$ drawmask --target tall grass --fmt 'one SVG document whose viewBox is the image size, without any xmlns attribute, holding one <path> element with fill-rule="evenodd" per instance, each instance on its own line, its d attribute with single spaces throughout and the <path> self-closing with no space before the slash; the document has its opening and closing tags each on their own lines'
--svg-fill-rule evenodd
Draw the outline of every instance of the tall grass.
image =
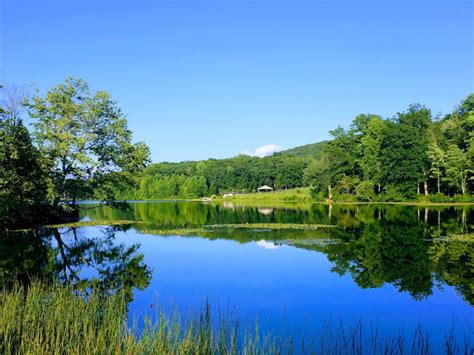
<svg viewBox="0 0 474 355">
<path fill-rule="evenodd" d="M 79 294 L 67 286 L 46 286 L 36 282 L 27 290 L 18 286 L 0 293 L 0 353 L 41 354 L 232 354 L 311 354 L 315 353 L 332 354 L 429 354 L 441 352 L 451 354 L 471 354 L 474 350 L 467 338 L 458 340 L 454 330 L 447 335 L 441 349 L 435 349 L 428 333 L 419 328 L 410 336 L 383 337 L 378 332 L 377 327 L 370 326 L 366 329 L 361 321 L 349 329 L 341 325 L 336 328 L 329 324 L 313 337 L 294 341 L 291 337 L 279 338 L 269 335 L 260 336 L 258 326 L 250 331 L 240 327 L 238 323 L 221 320 L 216 323 L 211 315 L 211 307 L 207 304 L 198 314 L 186 320 L 160 312 L 155 320 L 147 316 L 139 327 L 137 322 L 128 323 L 125 298 L 121 294 L 106 297 L 94 292 L 88 295 Z"/>
</svg>

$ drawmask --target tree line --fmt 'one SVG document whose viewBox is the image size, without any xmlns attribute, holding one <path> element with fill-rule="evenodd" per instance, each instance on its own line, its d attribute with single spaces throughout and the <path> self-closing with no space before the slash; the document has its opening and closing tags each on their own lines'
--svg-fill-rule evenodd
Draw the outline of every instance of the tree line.
<svg viewBox="0 0 474 355">
<path fill-rule="evenodd" d="M 282 154 L 276 154 L 270 157 L 261 158 L 242 155 L 227 159 L 213 159 L 195 162 L 167 163 L 161 163 L 153 164 L 146 168 L 140 178 L 136 188 L 123 192 L 122 197 L 130 199 L 190 198 L 217 195 L 229 192 L 254 192 L 259 186 L 268 185 L 276 189 L 284 189 L 304 186 L 303 176 L 313 157 L 295 157 Z"/>
<path fill-rule="evenodd" d="M 347 130 L 340 127 L 330 132 L 333 138 L 325 147 L 322 157 L 311 164 L 305 171 L 305 181 L 313 186 L 313 195 L 321 197 L 326 196 L 330 199 L 350 196 L 363 200 L 399 200 L 416 198 L 420 194 L 426 196 L 436 194 L 432 199 L 442 200 L 447 196 L 465 196 L 474 192 L 474 93 L 465 98 L 450 114 L 433 119 L 431 111 L 427 107 L 417 104 L 411 105 L 406 111 L 397 113 L 394 117 L 385 119 L 378 115 L 366 114 L 358 115 Z"/>
<path fill-rule="evenodd" d="M 227 159 L 214 159 L 192 162 L 149 164 L 149 149 L 143 142 L 134 143 L 125 116 L 107 91 L 90 91 L 86 82 L 80 79 L 69 78 L 45 93 L 37 92 L 29 98 L 23 91 L 1 88 L 4 97 L 0 104 L 0 227 L 31 222 L 40 223 L 46 219 L 59 218 L 77 213 L 77 200 L 93 198 L 114 206 L 121 199 L 193 198 L 216 195 L 228 192 L 254 192 L 260 185 L 268 185 L 276 189 L 312 186 L 313 197 L 320 199 L 351 199 L 368 201 L 413 199 L 420 195 L 436 200 L 469 199 L 474 190 L 474 94 L 469 95 L 448 115 L 433 118 L 430 110 L 424 106 L 416 104 L 390 118 L 369 114 L 358 115 L 348 129 L 338 128 L 330 132 L 332 137 L 330 141 L 299 147 L 263 158 L 242 155 Z M 26 129 L 22 118 L 25 110 L 32 121 L 31 129 Z"/>
<path fill-rule="evenodd" d="M 268 185 L 276 189 L 282 189 L 311 186 L 313 197 L 320 200 L 329 199 L 372 201 L 400 201 L 418 198 L 429 198 L 434 201 L 467 200 L 474 190 L 474 132 L 474 94 L 470 94 L 453 112 L 441 117 L 434 117 L 428 108 L 419 104 L 412 104 L 406 111 L 398 113 L 391 118 L 386 118 L 373 114 L 362 114 L 355 117 L 349 129 L 337 128 L 330 132 L 332 139 L 314 146 L 310 145 L 275 154 L 269 157 L 259 158 L 242 155 L 228 159 L 173 163 L 156 163 L 146 168 L 134 188 L 122 192 L 122 197 L 131 199 L 192 198 L 230 192 L 255 192 L 259 186 Z"/>
</svg>

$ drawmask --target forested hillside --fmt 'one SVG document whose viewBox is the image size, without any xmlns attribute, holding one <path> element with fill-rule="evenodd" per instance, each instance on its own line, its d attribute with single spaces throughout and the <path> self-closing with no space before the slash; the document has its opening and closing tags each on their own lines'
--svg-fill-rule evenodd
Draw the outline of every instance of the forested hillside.
<svg viewBox="0 0 474 355">
<path fill-rule="evenodd" d="M 450 197 L 469 196 L 474 190 L 474 137 L 474 94 L 471 94 L 449 114 L 435 118 L 427 107 L 417 104 L 412 105 L 405 111 L 397 113 L 389 119 L 373 114 L 363 114 L 356 116 L 348 130 L 339 127 L 330 132 L 332 140 L 298 147 L 263 158 L 242 155 L 227 159 L 153 164 L 146 168 L 137 181 L 137 187 L 122 192 L 122 197 L 131 199 L 193 198 L 233 191 L 244 192 L 254 192 L 260 185 L 268 185 L 276 189 L 311 186 L 315 198 L 322 199 L 329 198 L 368 201 L 376 200 L 393 201 L 432 195 L 431 199 L 443 201 Z"/>
<path fill-rule="evenodd" d="M 232 158 L 226 159 L 173 163 L 159 163 L 150 165 L 139 180 L 139 188 L 123 192 L 125 198 L 142 199 L 181 198 L 193 198 L 233 191 L 246 192 L 254 192 L 260 185 L 268 185 L 278 189 L 283 189 L 297 187 L 305 185 L 304 172 L 313 160 L 312 156 L 288 156 L 280 154 L 269 157 L 261 158 L 242 155 Z"/>
<path fill-rule="evenodd" d="M 323 154 L 326 146 L 328 142 L 322 141 L 323 142 L 314 143 L 301 146 L 286 150 L 273 154 L 276 155 L 281 155 L 289 157 L 289 156 L 296 157 L 311 157 L 315 159 L 319 159 Z"/>
</svg>

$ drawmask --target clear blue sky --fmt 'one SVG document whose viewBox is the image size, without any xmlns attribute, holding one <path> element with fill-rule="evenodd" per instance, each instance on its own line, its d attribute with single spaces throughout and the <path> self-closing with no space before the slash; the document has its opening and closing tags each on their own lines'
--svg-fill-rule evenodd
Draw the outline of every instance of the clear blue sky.
<svg viewBox="0 0 474 355">
<path fill-rule="evenodd" d="M 236 0 L 194 1 L 40 1 L 2 0 L 1 5 L 1 81 L 23 85 L 34 84 L 43 91 L 70 76 L 85 78 L 92 89 L 107 89 L 127 114 L 135 139 L 144 141 L 151 147 L 153 161 L 173 161 L 228 157 L 270 143 L 287 148 L 327 139 L 329 130 L 339 125 L 347 127 L 355 114 L 367 112 L 391 116 L 416 101 L 431 107 L 434 113 L 448 112 L 473 89 L 473 2 L 452 0 L 440 1 L 326 1 L 270 0 L 240 1 Z"/>
</svg>

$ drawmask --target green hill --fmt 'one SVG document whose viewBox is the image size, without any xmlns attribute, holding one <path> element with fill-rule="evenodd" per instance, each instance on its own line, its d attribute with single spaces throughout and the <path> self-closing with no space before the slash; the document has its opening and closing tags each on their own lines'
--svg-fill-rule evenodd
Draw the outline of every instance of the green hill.
<svg viewBox="0 0 474 355">
<path fill-rule="evenodd" d="M 300 146 L 293 148 L 274 154 L 275 155 L 279 155 L 291 157 L 312 157 L 317 159 L 321 156 L 324 146 L 328 143 L 326 141 L 319 142 Z"/>
</svg>

